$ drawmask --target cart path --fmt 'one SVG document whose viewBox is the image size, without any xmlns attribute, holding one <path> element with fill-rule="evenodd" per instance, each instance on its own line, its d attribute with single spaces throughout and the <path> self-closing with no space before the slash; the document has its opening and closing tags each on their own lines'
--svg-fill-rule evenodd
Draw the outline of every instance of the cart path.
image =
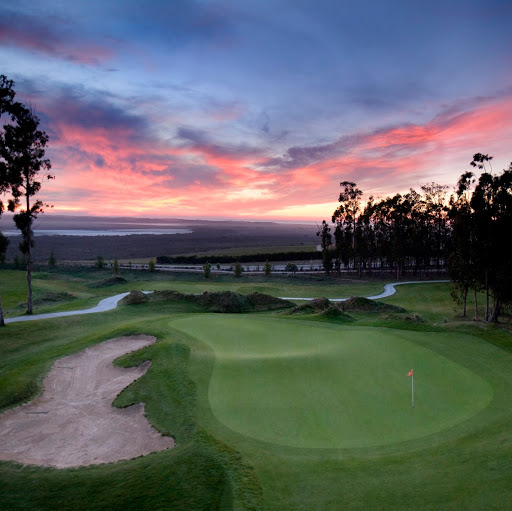
<svg viewBox="0 0 512 511">
<path fill-rule="evenodd" d="M 145 373 L 151 365 L 148 361 L 136 367 L 126 368 L 116 367 L 111 363 L 121 355 L 146 347 L 157 340 L 152 336 L 138 335 L 108 340 L 74 354 L 58 359 L 44 380 L 44 392 L 33 401 L 9 410 L 0 415 L 0 459 L 14 461 L 19 463 L 63 468 L 113 462 L 128 459 L 173 447 L 175 442 L 172 437 L 160 435 L 149 423 L 144 415 L 144 405 L 140 403 L 121 409 L 112 406 L 112 402 L 121 391 Z"/>
<path fill-rule="evenodd" d="M 5 319 L 5 323 L 10 323 L 62 317 L 69 316 L 96 313 L 109 311 L 116 308 L 120 300 L 129 294 L 129 292 L 125 292 L 104 299 L 99 302 L 97 306 L 88 309 L 60 312 L 22 316 Z M 396 291 L 395 286 L 401 285 L 412 284 L 447 283 L 450 280 L 433 280 L 429 281 L 414 281 L 400 282 L 385 284 L 383 292 L 377 295 L 366 297 L 369 299 L 375 300 L 392 296 Z M 316 298 L 310 297 L 278 297 L 285 300 L 300 301 L 309 301 Z M 348 298 L 330 298 L 329 300 L 333 302 L 342 302 L 348 300 Z M 145 293 L 151 293 L 151 291 L 142 291 Z"/>
</svg>

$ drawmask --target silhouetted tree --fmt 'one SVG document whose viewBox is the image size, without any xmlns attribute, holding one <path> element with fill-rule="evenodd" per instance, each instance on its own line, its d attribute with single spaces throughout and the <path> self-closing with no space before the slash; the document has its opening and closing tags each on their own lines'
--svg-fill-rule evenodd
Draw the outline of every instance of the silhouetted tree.
<svg viewBox="0 0 512 511">
<path fill-rule="evenodd" d="M 322 260 L 324 269 L 327 274 L 331 272 L 333 264 L 332 261 L 332 255 L 330 250 L 330 246 L 332 242 L 332 237 L 330 228 L 324 219 L 321 226 L 317 232 L 317 236 L 321 237 Z"/>
<path fill-rule="evenodd" d="M 28 293 L 27 304 L 27 314 L 32 314 L 32 248 L 34 243 L 32 226 L 34 221 L 47 205 L 39 200 L 33 200 L 34 196 L 39 192 L 43 179 L 53 179 L 52 175 L 48 173 L 51 167 L 50 160 L 45 158 L 45 153 L 48 137 L 46 133 L 39 129 L 39 119 L 32 110 L 17 102 L 13 102 L 9 111 L 11 122 L 4 125 L 0 148 L 0 157 L 2 161 L 2 172 L 10 192 L 11 198 L 8 203 L 8 209 L 13 212 L 17 211 L 13 217 L 16 227 L 21 231 L 22 237 L 20 248 L 26 259 Z"/>
<path fill-rule="evenodd" d="M 235 277 L 240 277 L 241 275 L 243 270 L 242 266 L 240 262 L 236 262 L 233 268 L 233 270 Z"/>
<path fill-rule="evenodd" d="M 339 258 L 346 266 L 350 266 L 350 261 L 353 260 L 353 266 L 356 267 L 356 261 L 360 262 L 358 250 L 356 246 L 356 230 L 357 218 L 360 212 L 360 199 L 362 195 L 362 191 L 357 188 L 356 183 L 349 181 L 344 181 L 339 184 L 343 189 L 339 196 L 338 201 L 340 204 L 334 212 L 332 216 L 332 222 L 339 228 L 337 234 L 335 230 L 336 254 L 336 258 Z"/>
<path fill-rule="evenodd" d="M 7 79 L 6 75 L 0 75 L 0 117 L 3 126 L 0 131 L 0 152 L 5 143 L 4 134 L 5 130 L 4 117 L 7 117 L 6 121 L 12 117 L 11 113 L 13 108 L 13 103 L 15 94 L 13 81 Z M 10 187 L 10 176 L 6 162 L 0 153 L 0 195 L 3 195 Z M 3 264 L 5 260 L 5 255 L 9 241 L 0 231 L 0 260 Z M 0 326 L 4 326 L 5 324 L 1 299 L 0 295 Z M 4 204 L 0 199 L 0 217 L 4 210 Z"/>
</svg>

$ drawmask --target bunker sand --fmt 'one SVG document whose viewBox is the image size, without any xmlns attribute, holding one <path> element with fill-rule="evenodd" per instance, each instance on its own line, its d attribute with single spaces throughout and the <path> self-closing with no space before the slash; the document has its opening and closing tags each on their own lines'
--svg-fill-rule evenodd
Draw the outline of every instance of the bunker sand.
<svg viewBox="0 0 512 511">
<path fill-rule="evenodd" d="M 154 342 L 155 338 L 148 336 L 130 336 L 110 340 L 75 354 L 57 360 L 44 381 L 44 393 L 31 402 L 6 412 L 0 416 L 0 459 L 14 461 L 24 464 L 31 464 L 63 468 L 113 462 L 131 458 L 172 447 L 174 443 L 173 438 L 160 435 L 148 422 L 144 416 L 144 404 L 137 404 L 124 409 L 113 408 L 112 402 L 119 392 L 145 373 L 150 365 L 149 361 L 135 368 L 115 368 L 111 362 L 123 354 L 140 349 Z"/>
</svg>

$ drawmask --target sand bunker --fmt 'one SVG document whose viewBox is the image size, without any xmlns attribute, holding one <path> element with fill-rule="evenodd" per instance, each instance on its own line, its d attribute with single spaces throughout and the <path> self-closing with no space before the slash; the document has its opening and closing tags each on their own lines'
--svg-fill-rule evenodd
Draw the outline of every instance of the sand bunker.
<svg viewBox="0 0 512 511">
<path fill-rule="evenodd" d="M 126 353 L 140 349 L 153 343 L 155 338 L 147 336 L 132 336 L 110 340 L 73 355 L 58 359 L 44 381 L 44 393 L 32 402 L 10 410 L 0 416 L 0 459 L 59 468 L 112 462 L 131 458 L 172 447 L 174 443 L 173 438 L 161 436 L 148 422 L 144 416 L 144 404 L 139 404 L 123 409 L 114 408 L 111 403 L 119 392 L 147 371 L 150 361 L 135 368 L 119 368 L 112 365 L 113 360 Z"/>
</svg>

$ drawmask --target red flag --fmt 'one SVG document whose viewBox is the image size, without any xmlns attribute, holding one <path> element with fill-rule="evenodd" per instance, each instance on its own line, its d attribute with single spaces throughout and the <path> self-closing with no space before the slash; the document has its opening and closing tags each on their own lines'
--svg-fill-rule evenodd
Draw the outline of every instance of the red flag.
<svg viewBox="0 0 512 511">
<path fill-rule="evenodd" d="M 409 377 L 413 375 L 413 369 L 412 369 L 408 372 L 407 377 Z"/>
</svg>

